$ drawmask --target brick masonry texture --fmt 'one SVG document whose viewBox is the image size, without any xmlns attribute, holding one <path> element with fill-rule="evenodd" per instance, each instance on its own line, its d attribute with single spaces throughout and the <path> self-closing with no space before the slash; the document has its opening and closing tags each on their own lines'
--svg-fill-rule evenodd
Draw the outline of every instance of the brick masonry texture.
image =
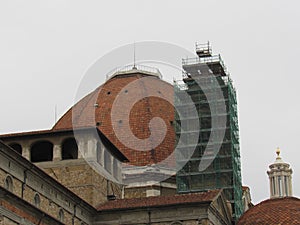
<svg viewBox="0 0 300 225">
<path fill-rule="evenodd" d="M 300 199 L 292 197 L 287 197 L 283 198 L 279 198 L 269 199 L 262 202 L 247 211 L 239 220 L 238 225 L 279 225 L 277 224 L 286 225 L 296 225 L 300 224 Z"/>
<path fill-rule="evenodd" d="M 82 99 L 61 118 L 53 128 L 53 130 L 65 130 L 73 128 L 72 120 L 72 116 L 77 119 L 74 119 L 76 127 L 95 127 L 97 122 L 99 124 L 98 128 L 129 160 L 130 164 L 139 166 L 148 165 L 159 162 L 166 159 L 173 151 L 175 143 L 175 134 L 172 123 L 173 123 L 175 114 L 172 104 L 161 98 L 151 96 L 143 99 L 136 103 L 130 111 L 129 120 L 130 127 L 134 135 L 139 138 L 144 139 L 150 137 L 149 122 L 153 117 L 158 117 L 164 120 L 167 129 L 167 133 L 163 142 L 156 147 L 153 151 L 138 151 L 134 149 L 131 149 L 121 143 L 115 134 L 112 126 L 111 115 L 111 111 L 114 101 L 118 95 L 127 93 L 121 93 L 122 88 L 123 88 L 130 83 L 145 76 L 141 74 L 133 74 L 122 77 L 115 77 L 109 80 L 103 85 L 98 88 L 93 92 Z M 157 78 L 153 77 L 152 82 L 150 79 L 148 86 L 153 87 L 154 91 L 163 95 L 163 93 L 170 93 L 173 97 L 173 86 Z M 147 93 L 150 91 L 146 89 L 144 84 L 141 80 L 137 88 L 143 90 Z M 167 164 L 174 163 L 174 159 L 170 158 Z M 124 137 L 128 139 L 128 134 L 124 133 Z M 98 107 L 94 107 L 94 103 L 98 103 Z M 160 85 L 156 85 L 158 81 Z"/>
<path fill-rule="evenodd" d="M 86 201 L 93 206 L 95 206 L 106 201 L 107 201 L 107 194 L 114 194 L 117 198 L 121 198 L 121 188 L 120 186 L 109 181 L 108 186 L 107 184 L 107 180 L 93 169 L 86 163 L 79 162 L 76 166 L 76 163 L 71 166 L 64 166 L 62 163 L 62 166 L 44 169 L 44 171 L 63 185 Z M 107 191 L 107 186 L 110 188 Z"/>
</svg>

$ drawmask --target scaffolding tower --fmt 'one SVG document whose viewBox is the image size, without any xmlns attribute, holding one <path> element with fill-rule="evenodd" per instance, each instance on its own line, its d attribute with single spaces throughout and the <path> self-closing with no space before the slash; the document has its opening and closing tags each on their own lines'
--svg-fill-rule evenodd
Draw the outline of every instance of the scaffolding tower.
<svg viewBox="0 0 300 225">
<path fill-rule="evenodd" d="M 180 154 L 175 159 L 180 169 L 176 176 L 177 184 L 177 189 L 179 193 L 206 191 L 212 189 L 223 189 L 224 194 L 231 204 L 233 213 L 233 217 L 236 222 L 243 212 L 241 174 L 240 155 L 236 92 L 223 61 L 219 55 L 216 56 L 212 55 L 211 47 L 208 43 L 204 45 L 196 44 L 196 52 L 199 57 L 183 59 L 183 82 L 175 82 L 174 86 L 175 98 L 175 106 L 177 110 L 175 127 L 177 144 L 177 149 Z M 189 95 L 198 114 L 198 118 L 190 116 L 191 102 L 183 100 L 184 91 Z M 198 134 L 196 146 L 191 146 L 191 139 Z M 199 167 L 201 160 L 204 165 L 207 161 L 207 166 L 203 171 Z M 191 155 L 187 157 L 187 153 L 193 148 L 195 149 Z M 216 94 L 217 90 L 221 90 L 222 98 Z M 216 110 L 222 106 L 222 102 L 225 109 L 224 111 Z M 199 120 L 199 127 L 195 126 L 195 120 Z M 221 135 L 225 137 L 218 137 Z"/>
</svg>

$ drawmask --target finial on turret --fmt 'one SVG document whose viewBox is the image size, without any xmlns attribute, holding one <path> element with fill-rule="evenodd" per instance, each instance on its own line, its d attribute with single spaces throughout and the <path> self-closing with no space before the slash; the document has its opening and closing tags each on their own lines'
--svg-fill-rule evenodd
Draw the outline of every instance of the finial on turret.
<svg viewBox="0 0 300 225">
<path fill-rule="evenodd" d="M 277 155 L 275 163 L 283 163 L 283 161 L 280 155 L 281 151 L 279 147 L 277 147 L 276 152 Z"/>
<path fill-rule="evenodd" d="M 280 158 L 280 155 L 281 151 L 279 147 L 278 146 L 276 150 L 277 158 Z"/>
</svg>

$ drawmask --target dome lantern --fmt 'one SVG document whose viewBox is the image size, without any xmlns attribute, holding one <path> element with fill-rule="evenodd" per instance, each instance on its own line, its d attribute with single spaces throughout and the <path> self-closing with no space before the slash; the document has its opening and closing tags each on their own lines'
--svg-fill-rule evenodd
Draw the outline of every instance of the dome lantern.
<svg viewBox="0 0 300 225">
<path fill-rule="evenodd" d="M 270 170 L 268 171 L 267 172 L 269 177 L 270 183 L 270 198 L 276 198 L 281 197 L 292 196 L 292 169 L 291 169 L 289 164 L 284 162 L 280 156 L 281 151 L 278 147 L 276 151 L 277 156 L 275 162 L 269 166 Z"/>
</svg>

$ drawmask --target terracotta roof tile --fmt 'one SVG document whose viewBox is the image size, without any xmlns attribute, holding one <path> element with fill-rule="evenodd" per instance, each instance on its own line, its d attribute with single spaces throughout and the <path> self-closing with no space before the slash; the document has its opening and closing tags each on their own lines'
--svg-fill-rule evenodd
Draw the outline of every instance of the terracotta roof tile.
<svg viewBox="0 0 300 225">
<path fill-rule="evenodd" d="M 242 186 L 242 190 L 245 191 L 251 189 L 247 186 Z"/>
<path fill-rule="evenodd" d="M 15 133 L 1 134 L 0 137 L 2 139 L 15 137 L 26 136 L 40 135 L 47 134 L 51 134 L 63 132 L 68 132 L 73 131 L 72 129 L 68 129 L 66 130 L 41 130 L 35 131 L 21 132 Z"/>
<path fill-rule="evenodd" d="M 172 123 L 174 120 L 175 114 L 172 101 L 171 104 L 162 98 L 151 96 L 142 99 L 135 104 L 130 111 L 129 122 L 132 133 L 139 139 L 146 139 L 150 136 L 149 123 L 152 118 L 158 117 L 164 120 L 167 129 L 167 133 L 163 141 L 152 151 L 141 151 L 125 146 L 117 137 L 113 128 L 111 118 L 111 111 L 115 100 L 118 95 L 127 95 L 126 90 L 121 91 L 124 87 L 135 81 L 138 81 L 137 86 L 133 91 L 139 89 L 146 93 L 153 91 L 162 95 L 166 94 L 174 96 L 172 85 L 155 77 L 151 76 L 151 79 L 147 80 L 148 84 L 147 87 L 140 78 L 145 77 L 143 74 L 133 74 L 125 76 L 117 76 L 111 79 L 81 100 L 66 113 L 56 124 L 52 130 L 72 129 L 73 125 L 76 127 L 97 127 L 128 159 L 130 164 L 141 166 L 155 164 L 168 158 L 174 150 L 175 142 L 175 132 Z M 174 163 L 174 159 L 170 157 L 166 164 Z M 125 132 L 121 134 L 126 139 L 130 135 Z M 123 114 L 122 110 L 117 113 Z M 119 125 L 122 126 L 122 120 Z M 96 102 L 97 107 L 94 106 Z M 134 144 L 139 145 L 133 141 Z"/>
<path fill-rule="evenodd" d="M 246 211 L 238 221 L 238 225 L 296 225 L 300 225 L 300 199 L 293 197 L 286 197 L 284 198 L 279 198 L 269 199 L 262 202 Z"/>
<path fill-rule="evenodd" d="M 180 194 L 169 196 L 159 196 L 139 198 L 125 199 L 120 199 L 109 201 L 105 203 L 98 206 L 97 209 L 100 211 L 114 210 L 121 209 L 131 209 L 135 208 L 154 207 L 173 205 L 181 204 L 194 203 L 201 203 L 212 202 L 221 192 L 221 190 L 209 190 L 211 191 L 204 192 L 184 194 Z"/>
</svg>

